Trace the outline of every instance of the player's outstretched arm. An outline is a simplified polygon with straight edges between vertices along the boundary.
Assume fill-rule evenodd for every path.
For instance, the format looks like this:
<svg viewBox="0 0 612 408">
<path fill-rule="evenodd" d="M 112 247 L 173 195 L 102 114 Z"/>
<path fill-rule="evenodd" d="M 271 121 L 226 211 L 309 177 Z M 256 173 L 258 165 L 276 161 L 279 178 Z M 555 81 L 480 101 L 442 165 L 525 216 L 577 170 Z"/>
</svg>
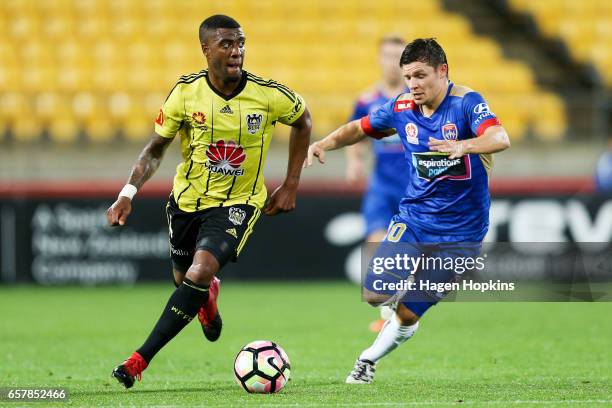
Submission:
<svg viewBox="0 0 612 408">
<path fill-rule="evenodd" d="M 164 155 L 165 151 L 172 141 L 172 139 L 155 135 L 144 148 L 132 168 L 128 183 L 123 189 L 116 200 L 107 211 L 107 220 L 110 226 L 124 225 L 127 218 L 131 211 L 131 200 L 134 195 L 151 176 L 152 176 L 159 166 Z"/>
<path fill-rule="evenodd" d="M 338 149 L 350 145 L 352 145 L 364 139 L 367 136 L 361 127 L 359 120 L 354 120 L 342 126 L 331 133 L 323 139 L 316 142 L 310 145 L 304 166 L 305 167 L 311 166 L 314 158 L 316 156 L 321 164 L 325 164 L 325 153 L 326 151 Z"/>
<path fill-rule="evenodd" d="M 474 138 L 459 141 L 449 140 L 442 140 L 431 138 L 429 140 L 429 146 L 432 151 L 444 152 L 449 154 L 450 159 L 461 157 L 467 154 L 477 154 L 496 153 L 504 150 L 510 147 L 510 141 L 506 130 L 501 126 L 489 126 L 482 135 Z"/>
<path fill-rule="evenodd" d="M 270 196 L 268 204 L 264 210 L 265 215 L 275 215 L 279 213 L 291 211 L 295 208 L 296 196 L 301 173 L 302 165 L 306 157 L 309 144 L 312 127 L 310 111 L 306 108 L 303 113 L 291 126 L 288 163 L 286 177 L 284 181 Z"/>
</svg>

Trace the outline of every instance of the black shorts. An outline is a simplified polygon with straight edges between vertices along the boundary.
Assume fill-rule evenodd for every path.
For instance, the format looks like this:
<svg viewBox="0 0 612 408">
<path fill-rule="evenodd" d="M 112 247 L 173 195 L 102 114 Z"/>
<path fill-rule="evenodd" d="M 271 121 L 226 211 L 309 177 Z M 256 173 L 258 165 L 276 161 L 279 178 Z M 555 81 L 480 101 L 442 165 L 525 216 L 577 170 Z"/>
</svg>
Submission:
<svg viewBox="0 0 612 408">
<path fill-rule="evenodd" d="M 243 204 L 226 207 L 214 207 L 194 212 L 185 212 L 179 209 L 172 196 L 166 206 L 167 219 L 169 227 L 169 237 L 171 257 L 174 269 L 181 272 L 186 272 L 191 265 L 196 250 L 205 249 L 214 255 L 222 268 L 230 260 L 235 261 L 246 243 L 260 214 L 260 210 L 253 206 Z"/>
</svg>

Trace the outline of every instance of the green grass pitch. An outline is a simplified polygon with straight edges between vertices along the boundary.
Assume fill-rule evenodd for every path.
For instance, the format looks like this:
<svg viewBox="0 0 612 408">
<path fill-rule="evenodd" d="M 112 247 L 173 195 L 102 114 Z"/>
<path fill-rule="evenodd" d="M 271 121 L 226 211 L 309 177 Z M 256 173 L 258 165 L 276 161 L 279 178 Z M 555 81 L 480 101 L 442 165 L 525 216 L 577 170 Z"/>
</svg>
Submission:
<svg viewBox="0 0 612 408">
<path fill-rule="evenodd" d="M 612 406 L 612 303 L 446 303 L 433 308 L 422 321 L 417 335 L 379 363 L 374 385 L 344 385 L 344 380 L 360 351 L 372 342 L 374 335 L 366 329 L 378 311 L 360 302 L 358 288 L 347 283 L 263 283 L 223 282 L 219 303 L 224 319 L 224 331 L 218 343 L 206 342 L 196 321 L 191 323 L 156 357 L 132 390 L 125 390 L 109 376 L 112 369 L 142 343 L 155 322 L 173 287 L 166 285 L 138 285 L 132 288 L 80 288 L 0 287 L 0 387 L 68 387 L 71 399 L 66 403 L 28 403 L 32 406 L 99 406 L 306 407 L 519 406 Z M 292 379 L 280 393 L 272 395 L 248 395 L 233 382 L 232 362 L 240 347 L 255 339 L 271 339 L 285 348 L 292 362 Z M 25 406 L 29 404 L 0 401 L 0 406 Z"/>
</svg>

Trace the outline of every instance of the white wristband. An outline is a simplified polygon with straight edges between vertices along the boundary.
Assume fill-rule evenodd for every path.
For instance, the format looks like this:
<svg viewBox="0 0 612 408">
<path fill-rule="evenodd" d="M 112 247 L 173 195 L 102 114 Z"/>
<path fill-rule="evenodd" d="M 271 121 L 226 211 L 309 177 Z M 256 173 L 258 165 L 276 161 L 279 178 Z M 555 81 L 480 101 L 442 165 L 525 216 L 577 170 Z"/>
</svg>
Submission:
<svg viewBox="0 0 612 408">
<path fill-rule="evenodd" d="M 129 184 L 126 184 L 122 189 L 120 193 L 119 192 L 119 197 L 128 197 L 131 201 L 137 192 L 137 188 L 133 185 Z"/>
</svg>

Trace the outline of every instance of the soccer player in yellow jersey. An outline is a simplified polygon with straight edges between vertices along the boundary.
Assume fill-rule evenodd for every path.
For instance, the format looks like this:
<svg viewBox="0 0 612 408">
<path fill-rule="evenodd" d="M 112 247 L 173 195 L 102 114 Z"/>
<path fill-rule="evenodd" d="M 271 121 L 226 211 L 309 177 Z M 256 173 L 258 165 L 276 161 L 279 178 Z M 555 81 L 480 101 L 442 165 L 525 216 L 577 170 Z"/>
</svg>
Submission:
<svg viewBox="0 0 612 408">
<path fill-rule="evenodd" d="M 124 225 L 131 210 L 131 201 L 135 193 L 157 169 L 167 147 L 178 133 L 181 142 L 182 162 L 178 165 L 173 187 L 166 209 L 176 290 L 171 295 L 157 323 L 143 345 L 113 371 L 112 375 L 127 388 L 131 387 L 158 351 L 197 315 L 207 339 L 215 342 L 221 333 L 222 322 L 216 303 L 220 282 L 215 276 L 226 263 L 237 258 L 246 243 L 261 212 L 271 216 L 294 209 L 301 168 L 307 152 L 311 129 L 310 115 L 302 98 L 291 90 L 275 81 L 262 79 L 243 70 L 245 50 L 245 36 L 239 24 L 229 16 L 215 15 L 203 21 L 198 30 L 201 46 L 209 68 L 195 74 L 182 76 L 174 86 L 160 110 L 155 123 L 155 135 L 144 149 L 133 167 L 129 180 L 116 201 L 107 211 L 109 225 Z M 284 183 L 271 194 L 268 204 L 264 209 L 267 194 L 263 177 L 263 169 L 273 130 L 277 122 L 291 126 L 288 167 Z"/>
</svg>

